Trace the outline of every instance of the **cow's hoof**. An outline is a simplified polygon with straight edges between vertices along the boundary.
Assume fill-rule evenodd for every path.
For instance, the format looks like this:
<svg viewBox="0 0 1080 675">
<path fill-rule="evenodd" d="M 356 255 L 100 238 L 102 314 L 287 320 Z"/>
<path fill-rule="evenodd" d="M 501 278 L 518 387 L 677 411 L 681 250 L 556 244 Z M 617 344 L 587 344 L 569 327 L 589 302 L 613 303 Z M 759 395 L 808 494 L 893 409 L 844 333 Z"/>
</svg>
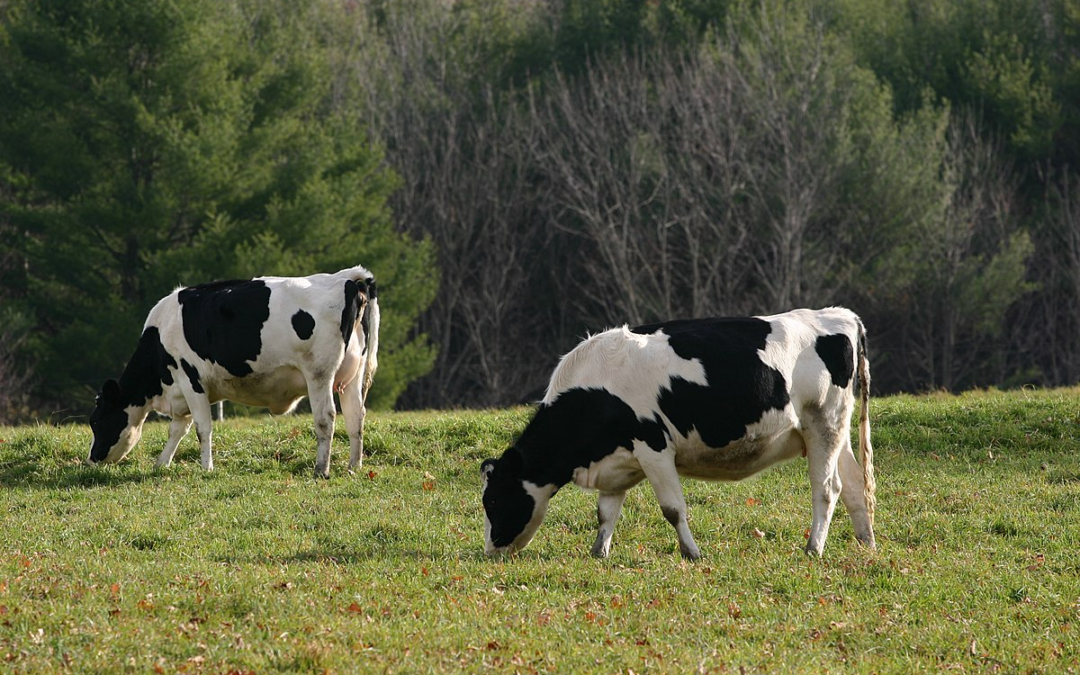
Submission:
<svg viewBox="0 0 1080 675">
<path fill-rule="evenodd" d="M 601 559 L 608 558 L 610 551 L 610 545 L 605 546 L 597 542 L 592 548 L 590 552 L 591 556 L 595 558 Z"/>
<path fill-rule="evenodd" d="M 688 560 L 693 561 L 699 560 L 701 557 L 701 553 L 699 549 L 696 545 L 684 546 L 680 545 L 680 551 L 683 557 Z"/>
</svg>

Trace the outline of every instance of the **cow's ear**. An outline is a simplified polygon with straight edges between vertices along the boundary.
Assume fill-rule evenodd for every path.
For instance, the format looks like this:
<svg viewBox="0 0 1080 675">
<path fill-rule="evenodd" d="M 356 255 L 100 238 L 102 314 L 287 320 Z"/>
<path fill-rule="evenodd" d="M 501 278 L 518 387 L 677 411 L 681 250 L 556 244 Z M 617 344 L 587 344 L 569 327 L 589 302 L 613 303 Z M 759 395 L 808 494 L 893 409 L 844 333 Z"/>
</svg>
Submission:
<svg viewBox="0 0 1080 675">
<path fill-rule="evenodd" d="M 490 476 L 495 467 L 496 461 L 495 459 L 487 459 L 482 462 L 480 470 L 482 477 L 486 478 Z"/>
<path fill-rule="evenodd" d="M 104 401 L 110 403 L 118 403 L 120 396 L 120 389 L 118 384 L 115 380 L 109 379 L 104 384 L 101 389 L 100 398 Z"/>
</svg>

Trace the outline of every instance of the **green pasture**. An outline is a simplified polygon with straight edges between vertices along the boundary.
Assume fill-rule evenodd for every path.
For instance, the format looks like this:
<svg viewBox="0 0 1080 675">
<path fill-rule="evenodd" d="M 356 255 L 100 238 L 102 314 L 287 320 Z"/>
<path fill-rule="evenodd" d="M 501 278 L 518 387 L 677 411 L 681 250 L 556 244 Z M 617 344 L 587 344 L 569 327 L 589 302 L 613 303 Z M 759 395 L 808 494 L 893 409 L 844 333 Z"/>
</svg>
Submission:
<svg viewBox="0 0 1080 675">
<path fill-rule="evenodd" d="M 759 673 L 1080 672 L 1080 389 L 880 398 L 871 402 L 878 489 L 877 552 L 859 547 L 841 505 L 821 560 L 801 553 L 811 515 L 804 459 L 740 484 L 684 483 L 702 561 L 685 563 L 647 485 L 630 492 L 609 560 L 588 557 L 595 532 L 595 496 L 569 487 L 558 494 L 533 544 L 510 560 L 484 558 L 478 467 L 482 459 L 498 454 L 525 425 L 529 410 L 369 414 L 365 465 L 354 476 L 346 473 L 347 439 L 340 419 L 330 481 L 313 480 L 314 436 L 308 416 L 232 419 L 215 426 L 215 472 L 202 472 L 193 435 L 184 441 L 172 467 L 158 472 L 151 467 L 168 434 L 165 422 L 150 423 L 139 446 L 121 465 L 94 469 L 83 464 L 91 437 L 85 425 L 0 428 L 0 668 L 11 673 Z"/>
</svg>

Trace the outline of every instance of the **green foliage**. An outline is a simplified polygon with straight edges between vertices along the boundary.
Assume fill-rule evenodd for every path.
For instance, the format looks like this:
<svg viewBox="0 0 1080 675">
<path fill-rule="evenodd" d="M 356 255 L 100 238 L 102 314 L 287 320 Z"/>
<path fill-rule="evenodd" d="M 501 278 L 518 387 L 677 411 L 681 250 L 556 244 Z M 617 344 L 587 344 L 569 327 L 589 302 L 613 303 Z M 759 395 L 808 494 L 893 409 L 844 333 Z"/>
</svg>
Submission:
<svg viewBox="0 0 1080 675">
<path fill-rule="evenodd" d="M 23 304 L 38 316 L 41 337 L 35 345 L 41 394 L 83 405 L 91 388 L 118 372 L 131 350 L 149 306 L 177 285 L 253 275 L 299 275 L 363 264 L 375 273 L 383 289 L 385 381 L 376 380 L 378 402 L 389 406 L 407 382 L 423 373 L 431 362 L 431 347 L 408 331 L 435 293 L 430 247 L 396 233 L 385 200 L 399 183 L 361 127 L 353 101 L 334 99 L 329 75 L 330 49 L 323 39 L 326 26 L 342 17 L 284 2 L 147 1 L 53 2 L 29 0 L 10 3 L 1 54 L 0 97 L 7 101 L 0 125 L 0 166 L 5 167 L 4 213 L 14 230 L 26 233 L 17 251 L 27 261 Z"/>
<path fill-rule="evenodd" d="M 587 555 L 595 532 L 595 494 L 568 487 L 555 497 L 533 544 L 512 559 L 484 558 L 478 463 L 501 452 L 526 423 L 526 409 L 448 413 L 376 413 L 368 417 L 368 459 L 355 477 L 343 473 L 345 435 L 339 427 L 331 481 L 310 479 L 315 443 L 309 416 L 227 421 L 216 426 L 217 470 L 208 474 L 199 469 L 197 443 L 186 439 L 172 468 L 153 472 L 152 459 L 167 437 L 167 424 L 149 423 L 141 445 L 122 465 L 93 469 L 80 463 L 90 439 L 86 426 L 0 428 L 0 508 L 17 526 L 0 530 L 0 648 L 12 672 L 452 672 L 789 672 L 920 673 L 958 671 L 1068 672 L 1080 663 L 1078 624 L 1080 517 L 1077 417 L 1080 390 L 879 398 L 871 401 L 878 486 L 877 552 L 858 547 L 842 505 L 838 507 L 823 559 L 801 553 L 811 508 L 804 460 L 796 460 L 748 482 L 726 484 L 683 482 L 703 560 L 691 565 L 679 559 L 674 535 L 646 484 L 629 493 L 608 561 Z"/>
<path fill-rule="evenodd" d="M 885 0 L 845 1 L 832 11 L 834 25 L 871 69 L 893 88 L 898 113 L 905 113 L 922 107 L 927 89 L 933 92 L 936 102 L 948 102 L 957 107 L 973 108 L 985 116 L 987 129 L 1007 137 L 1016 155 L 1029 159 L 1047 154 L 1060 124 L 1060 108 L 1063 98 L 1056 92 L 1051 66 L 1053 49 L 1043 23 L 1042 4 L 1019 0 L 918 0 L 899 4 Z"/>
</svg>

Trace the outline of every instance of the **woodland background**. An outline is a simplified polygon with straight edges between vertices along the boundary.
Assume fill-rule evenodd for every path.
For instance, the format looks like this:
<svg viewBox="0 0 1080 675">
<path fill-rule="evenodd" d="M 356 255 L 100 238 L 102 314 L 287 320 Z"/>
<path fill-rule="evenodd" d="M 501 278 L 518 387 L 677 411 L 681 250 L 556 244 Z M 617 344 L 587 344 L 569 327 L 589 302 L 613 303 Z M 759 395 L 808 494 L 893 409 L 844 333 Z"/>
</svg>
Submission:
<svg viewBox="0 0 1080 675">
<path fill-rule="evenodd" d="M 800 306 L 848 305 L 868 327 L 875 388 L 880 392 L 1075 384 L 1080 370 L 1080 0 L 0 0 L 0 422 L 27 418 L 82 419 L 103 379 L 119 375 L 151 305 L 175 286 L 222 278 L 335 270 L 359 262 L 377 274 L 384 317 L 376 404 L 404 408 L 500 406 L 537 399 L 556 360 L 590 330 L 677 317 L 773 313 Z"/>
</svg>

